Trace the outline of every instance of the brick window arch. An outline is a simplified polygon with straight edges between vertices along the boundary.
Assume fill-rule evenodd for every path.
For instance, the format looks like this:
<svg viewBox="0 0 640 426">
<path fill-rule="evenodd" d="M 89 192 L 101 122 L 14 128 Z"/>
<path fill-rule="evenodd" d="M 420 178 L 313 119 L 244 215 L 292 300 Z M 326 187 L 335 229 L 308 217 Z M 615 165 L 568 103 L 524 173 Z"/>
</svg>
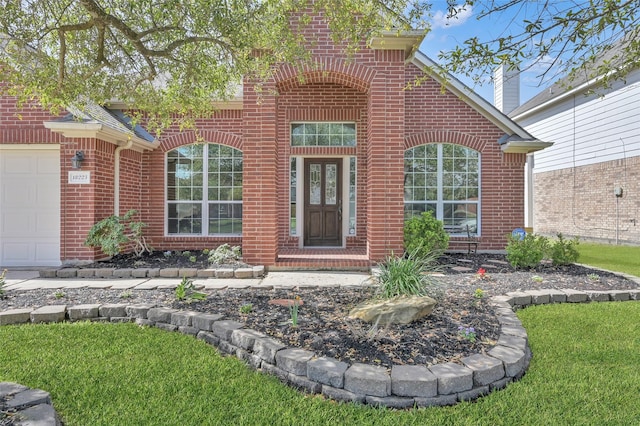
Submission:
<svg viewBox="0 0 640 426">
<path fill-rule="evenodd" d="M 425 211 L 431 211 L 437 219 L 442 220 L 446 230 L 452 235 L 467 235 L 467 226 L 472 234 L 479 234 L 480 190 L 480 152 L 461 145 L 445 143 L 431 143 L 416 146 L 405 151 L 404 162 L 404 197 L 405 219 L 418 215 Z"/>
<path fill-rule="evenodd" d="M 242 235 L 242 202 L 243 156 L 241 151 L 229 146 L 211 143 L 203 144 L 197 143 L 181 146 L 167 152 L 166 157 L 166 209 L 167 213 L 166 232 L 170 235 Z"/>
</svg>

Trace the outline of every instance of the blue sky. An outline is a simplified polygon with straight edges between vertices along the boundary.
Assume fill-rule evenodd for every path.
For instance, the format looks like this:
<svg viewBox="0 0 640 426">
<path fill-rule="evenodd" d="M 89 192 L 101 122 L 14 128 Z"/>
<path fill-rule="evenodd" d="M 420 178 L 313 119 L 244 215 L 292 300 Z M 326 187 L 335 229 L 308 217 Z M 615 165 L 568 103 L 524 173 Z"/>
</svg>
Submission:
<svg viewBox="0 0 640 426">
<path fill-rule="evenodd" d="M 527 14 L 526 6 L 518 10 L 509 10 L 497 16 L 484 17 L 480 22 L 477 18 L 480 10 L 469 7 L 465 10 L 459 12 L 456 19 L 447 19 L 446 0 L 434 0 L 432 11 L 433 16 L 431 33 L 427 34 L 419 49 L 432 59 L 438 63 L 438 53 L 443 50 L 449 50 L 471 37 L 477 36 L 481 40 L 491 40 L 505 35 L 509 32 L 518 32 L 522 21 Z M 537 94 L 549 85 L 549 81 L 541 84 L 535 66 L 531 71 L 525 72 L 521 75 L 520 100 L 521 104 Z M 488 101 L 493 103 L 493 85 L 490 79 L 491 76 L 487 76 L 486 82 L 479 86 L 470 79 L 463 76 L 456 75 L 461 81 L 473 89 Z"/>
</svg>

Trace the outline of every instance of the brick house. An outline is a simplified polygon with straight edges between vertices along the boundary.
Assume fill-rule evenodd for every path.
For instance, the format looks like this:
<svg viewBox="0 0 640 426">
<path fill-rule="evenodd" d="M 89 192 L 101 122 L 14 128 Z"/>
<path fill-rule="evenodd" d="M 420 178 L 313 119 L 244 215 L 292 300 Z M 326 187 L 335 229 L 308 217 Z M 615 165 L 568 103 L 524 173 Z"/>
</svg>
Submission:
<svg viewBox="0 0 640 426">
<path fill-rule="evenodd" d="M 241 97 L 221 105 L 214 117 L 197 122 L 195 130 L 168 129 L 156 140 L 141 128 L 131 129 L 120 109 L 127 106 L 116 104 L 73 112 L 76 118 L 52 117 L 37 108 L 16 109 L 13 99 L 5 97 L 0 100 L 0 173 L 2 197 L 0 265 L 55 265 L 104 257 L 100 252 L 82 245 L 90 227 L 101 218 L 135 208 L 148 226 L 145 233 L 156 250 L 213 248 L 222 243 L 241 245 L 245 261 L 273 268 L 365 268 L 393 252 L 402 253 L 404 218 L 428 209 L 434 212 L 451 234 L 451 249 L 467 249 L 455 242 L 467 238 L 467 227 L 480 238 L 479 250 L 503 250 L 508 232 L 523 225 L 523 170 L 526 154 L 551 145 L 538 140 L 450 75 L 445 82 L 435 63 L 414 48 L 422 39 L 414 34 L 388 34 L 373 39 L 350 60 L 330 40 L 325 22 L 317 16 L 313 24 L 313 64 L 300 71 L 284 64 L 258 94 L 251 81 L 244 81 Z M 80 169 L 72 169 L 70 159 L 80 152 L 85 156 Z"/>
</svg>

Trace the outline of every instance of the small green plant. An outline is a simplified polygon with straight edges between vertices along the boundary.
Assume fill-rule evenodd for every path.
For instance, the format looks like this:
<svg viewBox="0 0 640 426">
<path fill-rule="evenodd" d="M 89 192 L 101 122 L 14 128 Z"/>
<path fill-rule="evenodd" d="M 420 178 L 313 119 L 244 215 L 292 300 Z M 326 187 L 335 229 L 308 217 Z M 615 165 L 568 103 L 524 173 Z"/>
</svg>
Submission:
<svg viewBox="0 0 640 426">
<path fill-rule="evenodd" d="M 0 299 L 6 297 L 4 287 L 6 283 L 5 278 L 7 271 L 7 269 L 4 269 L 0 275 Z"/>
<path fill-rule="evenodd" d="M 300 296 L 296 295 L 293 300 L 289 307 L 290 311 L 290 320 L 293 327 L 297 327 L 298 323 L 298 312 L 301 300 Z"/>
<path fill-rule="evenodd" d="M 240 260 L 242 256 L 240 246 L 235 246 L 231 247 L 229 244 L 225 243 L 216 248 L 214 251 L 209 253 L 209 263 L 218 265 L 225 264 L 234 263 Z"/>
<path fill-rule="evenodd" d="M 133 297 L 133 293 L 129 290 L 123 291 L 125 292 L 120 293 L 119 298 L 125 299 L 129 299 L 129 298 Z"/>
<path fill-rule="evenodd" d="M 190 257 L 191 256 L 191 252 L 187 250 L 182 252 L 182 256 L 186 257 Z"/>
<path fill-rule="evenodd" d="M 192 263 L 196 263 L 197 259 L 197 257 L 195 256 L 191 256 L 190 255 L 189 260 Z"/>
<path fill-rule="evenodd" d="M 65 298 L 64 297 L 66 296 L 64 292 L 60 290 L 59 290 L 54 293 L 54 297 L 57 299 Z"/>
<path fill-rule="evenodd" d="M 404 225 L 404 245 L 406 252 L 415 254 L 424 257 L 429 256 L 435 253 L 439 256 L 448 248 L 449 240 L 449 235 L 444 229 L 442 221 L 437 220 L 430 211 L 422 213 L 420 216 L 415 216 L 406 221 Z"/>
<path fill-rule="evenodd" d="M 204 255 L 208 255 L 210 252 L 210 250 L 205 248 L 205 249 L 202 250 L 202 252 Z"/>
<path fill-rule="evenodd" d="M 590 281 L 594 281 L 595 282 L 600 281 L 600 276 L 598 274 L 592 273 L 590 274 L 587 275 L 587 276 Z"/>
<path fill-rule="evenodd" d="M 548 238 L 532 234 L 528 234 L 523 237 L 511 235 L 508 236 L 508 243 L 506 247 L 507 259 L 512 266 L 516 268 L 532 268 L 537 266 L 544 257 L 548 249 Z"/>
<path fill-rule="evenodd" d="M 251 303 L 243 303 L 240 307 L 239 311 L 240 311 L 241 314 L 248 314 L 252 312 L 253 306 Z"/>
<path fill-rule="evenodd" d="M 196 291 L 193 281 L 184 276 L 180 284 L 176 288 L 175 292 L 175 296 L 178 301 L 185 301 L 190 302 L 196 300 L 203 300 L 206 298 L 206 294 Z"/>
<path fill-rule="evenodd" d="M 543 277 L 536 275 L 532 276 L 531 279 L 535 282 L 540 283 L 544 281 Z"/>
<path fill-rule="evenodd" d="M 549 257 L 551 258 L 553 265 L 557 266 L 568 265 L 576 262 L 579 257 L 578 244 L 579 246 L 579 238 L 577 237 L 570 240 L 565 239 L 561 233 L 557 233 L 557 238 L 551 245 L 549 249 Z"/>
<path fill-rule="evenodd" d="M 486 294 L 485 295 L 485 291 L 479 288 L 475 290 L 474 294 L 474 298 L 480 300 L 484 298 Z"/>
<path fill-rule="evenodd" d="M 391 298 L 397 296 L 407 296 L 414 295 L 421 296 L 429 294 L 432 295 L 429 287 L 434 287 L 435 281 L 431 273 L 439 272 L 442 268 L 436 263 L 440 253 L 432 252 L 426 255 L 421 256 L 418 254 L 421 250 L 416 250 L 405 257 L 389 256 L 379 265 L 380 273 L 378 277 L 379 287 L 379 295 L 383 298 Z"/>
<path fill-rule="evenodd" d="M 471 342 L 471 343 L 475 343 L 477 336 L 474 328 L 473 327 L 469 327 L 459 326 L 458 330 L 458 334 L 463 338 Z"/>
<path fill-rule="evenodd" d="M 152 249 L 147 245 L 145 237 L 143 235 L 143 230 L 147 225 L 140 221 L 133 221 L 132 217 L 136 215 L 137 210 L 130 210 L 123 216 L 118 216 L 112 215 L 96 223 L 90 230 L 84 244 L 90 247 L 99 247 L 106 255 L 113 256 L 120 253 L 124 247 L 131 245 L 134 252 L 138 257 L 146 252 L 150 253 Z"/>
</svg>

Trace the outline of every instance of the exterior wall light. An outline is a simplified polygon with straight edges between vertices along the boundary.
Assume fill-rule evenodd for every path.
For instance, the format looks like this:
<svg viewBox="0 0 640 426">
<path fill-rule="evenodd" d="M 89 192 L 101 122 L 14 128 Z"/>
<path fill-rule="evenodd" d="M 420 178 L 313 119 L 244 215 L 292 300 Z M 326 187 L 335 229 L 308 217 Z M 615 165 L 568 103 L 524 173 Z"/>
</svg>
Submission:
<svg viewBox="0 0 640 426">
<path fill-rule="evenodd" d="M 71 168 L 74 169 L 80 169 L 81 165 L 85 158 L 84 153 L 83 151 L 76 151 L 74 156 L 71 159 Z"/>
</svg>

